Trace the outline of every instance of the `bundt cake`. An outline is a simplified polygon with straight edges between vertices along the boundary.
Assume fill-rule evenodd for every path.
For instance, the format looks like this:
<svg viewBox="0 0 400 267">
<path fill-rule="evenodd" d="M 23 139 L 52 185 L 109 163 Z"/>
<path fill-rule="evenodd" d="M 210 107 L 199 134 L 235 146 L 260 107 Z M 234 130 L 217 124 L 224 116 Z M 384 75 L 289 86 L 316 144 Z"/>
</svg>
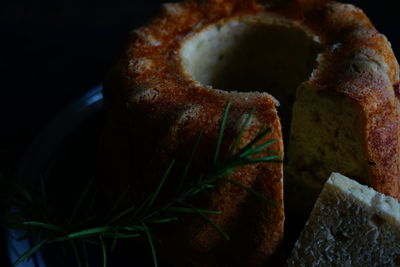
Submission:
<svg viewBox="0 0 400 267">
<path fill-rule="evenodd" d="M 242 139 L 241 147 L 249 142 L 265 124 L 272 129 L 264 140 L 275 139 L 279 141 L 269 148 L 283 155 L 283 142 L 286 148 L 285 165 L 275 162 L 250 165 L 236 169 L 230 178 L 257 191 L 276 203 L 277 207 L 261 202 L 245 191 L 231 184 L 222 184 L 212 192 L 211 198 L 196 200 L 201 208 L 223 211 L 210 217 L 231 236 L 231 241 L 226 241 L 208 224 L 195 216 L 190 216 L 182 223 L 159 233 L 162 244 L 160 251 L 170 263 L 185 266 L 260 266 L 280 260 L 279 252 L 283 236 L 284 209 L 283 198 L 283 168 L 285 175 L 286 203 L 294 210 L 311 207 L 329 174 L 333 171 L 342 173 L 395 198 L 399 198 L 400 135 L 399 104 L 394 91 L 399 83 L 399 67 L 386 38 L 376 30 L 363 12 L 352 5 L 325 0 L 260 1 L 252 0 L 187 0 L 182 2 L 163 5 L 161 13 L 144 26 L 131 32 L 125 51 L 105 82 L 104 92 L 107 120 L 100 147 L 99 174 L 111 200 L 130 187 L 133 202 L 140 202 L 155 188 L 170 161 L 184 162 L 200 132 L 202 136 L 192 166 L 193 178 L 196 171 L 210 165 L 217 140 L 219 125 L 227 101 L 232 102 L 221 152 L 225 155 L 247 115 L 255 108 L 256 112 Z M 169 193 L 175 190 L 170 183 Z"/>
</svg>

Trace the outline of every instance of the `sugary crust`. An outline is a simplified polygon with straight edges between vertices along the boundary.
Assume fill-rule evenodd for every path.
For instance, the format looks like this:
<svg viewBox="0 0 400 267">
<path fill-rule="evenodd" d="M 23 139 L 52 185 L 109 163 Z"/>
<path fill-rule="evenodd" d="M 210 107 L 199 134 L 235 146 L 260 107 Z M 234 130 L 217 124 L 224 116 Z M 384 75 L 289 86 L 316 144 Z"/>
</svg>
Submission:
<svg viewBox="0 0 400 267">
<path fill-rule="evenodd" d="M 205 166 L 215 146 L 219 121 L 227 101 L 232 100 L 232 109 L 228 121 L 225 151 L 237 132 L 238 122 L 255 106 L 257 113 L 243 143 L 249 140 L 262 125 L 269 125 L 273 130 L 266 138 L 280 140 L 272 147 L 283 155 L 281 129 L 273 98 L 265 93 L 243 93 L 219 91 L 199 84 L 183 72 L 180 62 L 179 49 L 184 39 L 195 34 L 204 27 L 215 22 L 245 15 L 269 14 L 291 20 L 302 26 L 320 39 L 323 49 L 318 58 L 318 65 L 308 83 L 318 90 L 334 90 L 348 96 L 359 105 L 365 119 L 366 145 L 371 165 L 372 185 L 381 192 L 399 198 L 400 125 L 398 101 L 395 97 L 393 86 L 399 84 L 399 68 L 390 46 L 385 37 L 377 32 L 362 11 L 355 7 L 331 1 L 299 0 L 280 6 L 277 1 L 233 0 L 188 0 L 181 3 L 164 4 L 160 14 L 145 26 L 132 32 L 126 50 L 105 84 L 104 94 L 108 111 L 107 129 L 103 137 L 100 152 L 101 177 L 112 175 L 116 178 L 110 181 L 105 180 L 115 192 L 130 184 L 138 195 L 133 198 L 138 200 L 156 184 L 158 179 L 171 159 L 184 159 L 199 132 L 203 135 L 195 166 Z M 190 262 L 202 266 L 260 266 L 273 257 L 282 240 L 283 230 L 283 199 L 282 164 L 270 163 L 244 167 L 236 171 L 231 178 L 253 187 L 258 191 L 279 204 L 278 208 L 273 208 L 254 199 L 240 189 L 224 184 L 214 194 L 212 203 L 199 203 L 211 209 L 222 210 L 223 214 L 211 217 L 232 235 L 233 242 L 225 243 L 214 230 L 200 219 L 182 227 L 172 239 L 168 239 L 170 251 L 165 252 L 173 262 L 184 265 L 189 262 L 179 262 L 180 257 L 176 253 L 187 255 Z M 354 62 L 355 71 L 348 71 Z M 360 65 L 361 71 L 356 69 Z"/>
</svg>

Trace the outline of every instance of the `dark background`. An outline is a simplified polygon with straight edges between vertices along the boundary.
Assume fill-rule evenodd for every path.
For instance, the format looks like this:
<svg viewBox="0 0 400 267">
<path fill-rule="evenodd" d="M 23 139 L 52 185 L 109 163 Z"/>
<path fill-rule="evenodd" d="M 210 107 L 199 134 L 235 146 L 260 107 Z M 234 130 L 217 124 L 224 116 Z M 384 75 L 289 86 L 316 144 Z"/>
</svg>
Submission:
<svg viewBox="0 0 400 267">
<path fill-rule="evenodd" d="M 142 24 L 156 12 L 162 0 L 62 0 L 0 0 L 0 173 L 12 175 L 19 158 L 36 133 L 59 111 L 74 99 L 78 97 L 88 90 L 101 83 L 106 71 L 115 58 L 129 30 Z M 397 30 L 398 22 L 397 10 L 395 6 L 396 1 L 355 0 L 351 2 L 363 8 L 378 29 L 388 37 L 396 54 L 400 55 L 400 37 Z M 4 256 L 0 254 L 0 266 Z"/>
<path fill-rule="evenodd" d="M 103 77 L 116 56 L 129 30 L 139 26 L 156 12 L 162 0 L 119 0 L 115 1 L 105 0 L 58 0 L 54 1 L 40 0 L 0 0 L 0 171 L 10 174 L 13 170 L 15 163 L 23 150 L 31 141 L 33 137 L 54 114 L 83 93 L 102 82 Z"/>
</svg>

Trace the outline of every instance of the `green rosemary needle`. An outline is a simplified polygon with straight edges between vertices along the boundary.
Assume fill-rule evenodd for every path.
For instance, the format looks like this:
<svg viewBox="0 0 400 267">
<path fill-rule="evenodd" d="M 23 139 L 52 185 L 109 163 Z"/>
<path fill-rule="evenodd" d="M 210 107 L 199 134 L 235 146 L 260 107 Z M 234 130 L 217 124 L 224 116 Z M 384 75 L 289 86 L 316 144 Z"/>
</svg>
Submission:
<svg viewBox="0 0 400 267">
<path fill-rule="evenodd" d="M 229 236 L 215 223 L 207 215 L 212 214 L 220 214 L 220 211 L 200 209 L 188 203 L 192 197 L 208 190 L 213 190 L 219 182 L 229 183 L 242 189 L 273 206 L 277 204 L 250 188 L 227 178 L 236 168 L 251 164 L 263 162 L 280 162 L 280 155 L 272 150 L 265 150 L 276 141 L 272 140 L 257 145 L 271 129 L 264 128 L 246 145 L 238 150 L 239 144 L 246 129 L 255 113 L 255 109 L 247 116 L 229 150 L 226 158 L 222 159 L 220 157 L 223 140 L 231 103 L 228 102 L 221 118 L 215 151 L 211 168 L 200 173 L 195 183 L 186 185 L 187 178 L 202 135 L 199 134 L 191 151 L 188 159 L 181 172 L 173 172 L 182 174 L 174 197 L 166 202 L 154 207 L 158 197 L 176 164 L 175 159 L 171 161 L 156 188 L 141 205 L 128 207 L 122 210 L 117 208 L 127 194 L 121 194 L 121 198 L 116 201 L 115 205 L 111 210 L 116 212 L 109 212 L 105 214 L 97 214 L 90 209 L 85 211 L 86 217 L 79 219 L 79 212 L 84 211 L 82 203 L 90 203 L 91 208 L 97 200 L 93 188 L 93 178 L 83 189 L 71 213 L 65 220 L 58 218 L 52 218 L 46 206 L 47 200 L 46 191 L 42 182 L 42 199 L 38 201 L 43 205 L 38 217 L 33 219 L 29 218 L 27 208 L 31 207 L 36 205 L 31 191 L 19 185 L 13 185 L 19 200 L 18 211 L 6 215 L 2 223 L 7 228 L 17 229 L 27 231 L 23 238 L 33 237 L 36 242 L 34 246 L 21 255 L 14 264 L 15 266 L 26 260 L 47 245 L 58 243 L 65 247 L 70 247 L 74 253 L 79 266 L 87 266 L 86 243 L 98 245 L 101 251 L 103 266 L 107 266 L 108 252 L 113 251 L 119 239 L 130 239 L 141 238 L 148 242 L 154 266 L 158 266 L 157 254 L 152 229 L 160 224 L 166 224 L 178 220 L 181 213 L 193 213 L 201 217 L 220 234 L 224 239 L 229 240 Z M 111 246 L 107 245 L 106 238 L 112 241 Z"/>
</svg>

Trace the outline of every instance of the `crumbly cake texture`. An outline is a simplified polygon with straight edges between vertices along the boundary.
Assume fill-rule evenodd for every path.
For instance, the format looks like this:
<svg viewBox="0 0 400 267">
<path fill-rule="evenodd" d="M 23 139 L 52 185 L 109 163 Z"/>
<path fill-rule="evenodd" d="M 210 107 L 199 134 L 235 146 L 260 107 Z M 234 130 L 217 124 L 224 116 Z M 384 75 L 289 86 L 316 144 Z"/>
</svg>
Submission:
<svg viewBox="0 0 400 267">
<path fill-rule="evenodd" d="M 396 199 L 383 195 L 368 187 L 360 184 L 355 181 L 337 173 L 333 173 L 328 180 L 316 203 L 309 219 L 288 261 L 288 266 L 399 266 L 400 262 L 400 204 Z"/>
<path fill-rule="evenodd" d="M 331 1 L 311 0 L 275 1 L 236 0 L 188 0 L 183 2 L 163 5 L 160 14 L 139 29 L 132 31 L 125 50 L 104 84 L 104 93 L 107 117 L 99 154 L 99 175 L 112 201 L 129 187 L 133 202 L 140 202 L 154 189 L 172 158 L 184 163 L 200 131 L 203 135 L 193 166 L 193 172 L 209 165 L 214 152 L 220 119 L 227 100 L 232 102 L 222 152 L 223 156 L 247 115 L 254 108 L 258 111 L 244 135 L 242 146 L 254 136 L 261 127 L 268 125 L 273 129 L 264 140 L 277 139 L 277 143 L 270 148 L 283 154 L 283 134 L 289 153 L 285 172 L 295 209 L 305 196 L 316 196 L 325 181 L 319 174 L 334 171 L 339 171 L 370 185 L 379 191 L 394 197 L 399 197 L 400 130 L 399 103 L 393 88 L 399 84 L 399 68 L 389 44 L 385 37 L 377 32 L 363 12 L 354 6 Z M 159 233 L 163 242 L 159 251 L 168 260 L 177 265 L 210 266 L 262 266 L 277 259 L 283 236 L 283 165 L 278 163 L 264 163 L 239 168 L 230 178 L 253 188 L 278 204 L 278 209 L 262 202 L 235 186 L 223 184 L 213 194 L 211 200 L 198 200 L 199 207 L 224 212 L 210 217 L 229 234 L 232 240 L 227 242 L 209 225 L 200 218 L 188 217 L 185 223 L 178 223 Z M 325 140 L 312 143 L 323 130 Z M 259 40 L 259 45 L 254 47 L 245 40 Z M 335 101 L 341 102 L 334 116 L 330 112 L 335 108 Z M 298 151 L 310 147 L 306 155 Z M 174 191 L 171 184 L 164 192 Z M 302 116 L 316 112 L 318 116 Z M 247 56 L 240 55 L 239 51 L 245 51 Z M 332 148 L 325 151 L 326 143 Z M 358 156 L 350 159 L 354 152 Z"/>
<path fill-rule="evenodd" d="M 338 171 L 361 182 L 372 186 L 378 191 L 394 197 L 399 198 L 399 158 L 399 104 L 394 88 L 398 83 L 398 66 L 386 38 L 376 31 L 362 12 L 353 6 L 327 2 L 324 14 L 330 14 L 322 19 L 326 31 L 324 35 L 328 39 L 326 48 L 318 57 L 318 66 L 313 72 L 310 79 L 297 90 L 297 101 L 294 105 L 288 152 L 288 163 L 285 169 L 290 183 L 294 183 L 294 188 L 304 188 L 294 193 L 307 198 L 304 193 L 316 198 L 325 180 L 320 177 L 327 177 L 333 171 Z M 308 205 L 314 201 L 308 201 Z"/>
</svg>

